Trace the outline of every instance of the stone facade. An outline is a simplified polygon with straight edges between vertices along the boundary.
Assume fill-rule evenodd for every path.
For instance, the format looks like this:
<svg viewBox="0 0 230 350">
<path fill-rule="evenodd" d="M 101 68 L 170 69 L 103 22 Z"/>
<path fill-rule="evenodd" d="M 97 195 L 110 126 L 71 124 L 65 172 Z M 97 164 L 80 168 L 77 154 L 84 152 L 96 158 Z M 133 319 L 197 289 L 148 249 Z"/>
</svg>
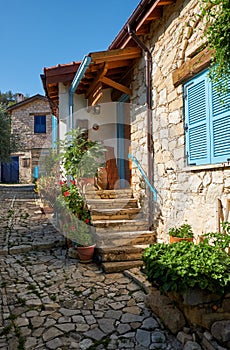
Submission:
<svg viewBox="0 0 230 350">
<path fill-rule="evenodd" d="M 19 156 L 19 183 L 30 183 L 33 179 L 33 168 L 39 164 L 39 158 L 42 150 L 44 151 L 51 147 L 52 137 L 52 113 L 47 98 L 40 95 L 36 95 L 28 99 L 18 103 L 9 108 L 9 112 L 11 113 L 11 129 L 13 134 L 18 134 L 20 139 L 21 149 L 13 155 Z M 39 115 L 46 115 L 46 133 L 34 133 L 34 117 Z"/>
<path fill-rule="evenodd" d="M 217 202 L 220 198 L 224 211 L 227 199 L 230 194 L 230 163 L 190 167 L 186 166 L 183 106 L 183 92 L 182 85 L 174 87 L 172 73 L 191 57 L 193 57 L 201 46 L 203 39 L 202 24 L 199 20 L 199 4 L 197 0 L 185 1 L 178 0 L 174 5 L 164 8 L 164 14 L 162 19 L 152 23 L 150 33 L 141 39 L 150 50 L 152 57 L 152 87 L 153 109 L 152 113 L 153 121 L 154 167 L 154 185 L 158 192 L 158 201 L 155 207 L 155 220 L 154 225 L 157 231 L 159 240 L 168 241 L 167 231 L 170 227 L 180 225 L 186 222 L 192 225 L 196 236 L 209 231 L 217 231 Z M 140 113 L 132 121 L 131 136 L 133 153 L 137 154 L 142 165 L 146 170 L 146 136 L 145 129 L 146 113 Z M 133 81 L 132 85 L 133 93 L 132 103 L 136 105 L 143 105 L 146 100 L 146 96 L 144 76 L 144 69 L 145 63 L 143 58 L 134 69 Z M 138 196 L 143 196 L 143 191 L 139 185 L 140 176 L 134 167 L 133 172 L 133 186 Z"/>
</svg>

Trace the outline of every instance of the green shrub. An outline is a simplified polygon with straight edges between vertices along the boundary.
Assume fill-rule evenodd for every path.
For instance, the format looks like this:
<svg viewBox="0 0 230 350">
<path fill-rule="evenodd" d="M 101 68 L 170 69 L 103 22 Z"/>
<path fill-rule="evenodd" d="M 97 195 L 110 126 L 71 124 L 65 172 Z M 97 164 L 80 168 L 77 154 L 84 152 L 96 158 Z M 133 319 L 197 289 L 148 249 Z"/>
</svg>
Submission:
<svg viewBox="0 0 230 350">
<path fill-rule="evenodd" d="M 180 238 L 193 238 L 194 235 L 192 229 L 191 225 L 187 224 L 183 224 L 178 228 L 170 228 L 169 231 L 169 235 L 172 236 Z"/>
<path fill-rule="evenodd" d="M 184 292 L 190 288 L 197 287 L 213 293 L 217 293 L 222 294 L 230 290 L 230 257 L 228 253 L 217 244 L 215 245 L 210 245 L 207 239 L 197 245 L 192 242 L 184 241 L 171 244 L 157 243 L 159 244 L 152 245 L 143 252 L 143 259 L 145 266 L 148 279 L 153 285 L 156 284 L 164 291 L 173 291 Z"/>
</svg>

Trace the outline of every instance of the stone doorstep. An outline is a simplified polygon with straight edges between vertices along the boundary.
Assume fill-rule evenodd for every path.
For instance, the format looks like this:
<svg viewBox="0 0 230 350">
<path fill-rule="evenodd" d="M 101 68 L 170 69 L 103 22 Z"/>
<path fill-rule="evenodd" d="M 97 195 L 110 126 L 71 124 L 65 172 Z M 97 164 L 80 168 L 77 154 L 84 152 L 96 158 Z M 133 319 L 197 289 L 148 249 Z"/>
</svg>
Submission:
<svg viewBox="0 0 230 350">
<path fill-rule="evenodd" d="M 115 190 L 88 190 L 86 189 L 85 193 L 86 199 L 107 199 L 126 198 L 133 198 L 132 190 L 130 189 L 125 189 L 119 190 L 121 189 Z"/>
<path fill-rule="evenodd" d="M 142 254 L 144 249 L 148 247 L 148 245 L 137 245 L 135 246 L 130 246 L 114 247 L 110 247 L 96 248 L 95 252 L 96 256 L 98 256 L 100 261 L 105 262 L 126 261 L 130 261 L 142 260 Z"/>
<path fill-rule="evenodd" d="M 109 199 L 95 199 L 87 198 L 87 204 L 90 210 L 91 209 L 102 209 L 106 208 L 110 209 L 121 208 L 123 209 L 128 208 L 138 208 L 138 200 L 134 198 L 129 198 Z"/>
<path fill-rule="evenodd" d="M 140 210 L 139 208 L 133 208 L 129 209 L 110 209 L 94 210 L 96 209 L 91 210 L 91 214 L 92 218 L 93 221 L 108 220 L 131 220 L 133 219 L 139 214 Z"/>
<path fill-rule="evenodd" d="M 128 269 L 136 267 L 141 267 L 143 264 L 144 263 L 140 260 L 136 260 L 138 261 L 122 261 L 110 262 L 106 262 L 102 263 L 101 267 L 105 273 L 111 273 L 122 272 Z"/>
<path fill-rule="evenodd" d="M 107 246 L 112 247 L 137 245 L 144 244 L 148 244 L 155 243 L 156 241 L 156 233 L 151 231 L 140 231 L 132 232 L 134 231 L 130 232 L 116 232 L 108 233 L 110 232 L 102 233 L 96 233 L 96 241 L 98 246 L 102 248 L 106 247 Z"/>
<path fill-rule="evenodd" d="M 99 220 L 93 221 L 93 225 L 95 226 L 96 230 L 97 233 L 102 232 L 108 232 L 108 230 L 117 231 L 133 231 L 133 232 L 141 230 L 147 230 L 148 228 L 148 222 L 145 220 L 138 220 L 132 219 L 134 220 Z"/>
</svg>

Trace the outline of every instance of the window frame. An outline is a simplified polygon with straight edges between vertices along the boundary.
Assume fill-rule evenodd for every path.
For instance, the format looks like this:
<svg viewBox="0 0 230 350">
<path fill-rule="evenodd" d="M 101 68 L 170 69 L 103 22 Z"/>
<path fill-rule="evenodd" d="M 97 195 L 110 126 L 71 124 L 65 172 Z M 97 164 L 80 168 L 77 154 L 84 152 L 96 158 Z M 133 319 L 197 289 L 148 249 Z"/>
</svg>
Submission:
<svg viewBox="0 0 230 350">
<path fill-rule="evenodd" d="M 34 134 L 46 134 L 46 129 L 47 129 L 46 125 L 47 119 L 46 115 L 34 115 Z M 40 120 L 40 122 L 37 121 Z M 40 128 L 41 130 L 38 129 Z M 42 121 L 43 119 L 43 123 Z"/>
<path fill-rule="evenodd" d="M 187 165 L 191 166 L 210 165 L 222 163 L 230 161 L 230 94 L 221 96 L 217 96 L 217 92 L 213 83 L 208 76 L 209 69 L 205 69 L 188 81 L 183 86 L 183 96 L 185 140 L 185 146 Z M 222 98 L 226 104 L 221 107 L 220 102 Z M 203 87 L 199 89 L 199 84 L 201 87 L 201 83 Z M 214 110 L 216 107 L 216 115 Z M 196 93 L 196 95 L 194 94 L 193 89 Z M 217 108 L 215 103 L 218 103 Z M 230 79 L 229 81 L 229 88 L 230 86 Z M 227 137 L 225 140 L 225 134 Z"/>
</svg>

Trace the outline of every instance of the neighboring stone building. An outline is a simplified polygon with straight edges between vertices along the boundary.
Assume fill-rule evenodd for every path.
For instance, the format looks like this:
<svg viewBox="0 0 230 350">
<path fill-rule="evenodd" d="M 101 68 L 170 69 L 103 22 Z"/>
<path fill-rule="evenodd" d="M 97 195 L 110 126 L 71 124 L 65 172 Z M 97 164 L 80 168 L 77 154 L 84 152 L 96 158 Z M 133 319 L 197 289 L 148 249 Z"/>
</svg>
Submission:
<svg viewBox="0 0 230 350">
<path fill-rule="evenodd" d="M 33 181 L 34 175 L 37 176 L 38 172 L 38 167 L 40 155 L 42 150 L 45 151 L 52 147 L 52 114 L 48 100 L 45 96 L 38 94 L 26 99 L 24 99 L 7 109 L 11 116 L 11 132 L 19 136 L 21 146 L 19 151 L 12 155 L 13 161 L 12 165 L 8 164 L 2 166 L 2 175 L 1 182 L 9 182 L 30 183 Z"/>
<path fill-rule="evenodd" d="M 219 226 L 219 219 L 223 212 L 227 220 L 228 211 L 227 204 L 230 197 L 230 126 L 229 95 L 219 97 L 207 76 L 210 63 L 210 53 L 204 41 L 203 24 L 200 20 L 200 3 L 196 0 L 151 0 L 142 0 L 136 9 L 106 51 L 87 54 L 81 62 L 44 69 L 43 83 L 48 95 L 53 101 L 54 105 L 59 105 L 60 119 L 66 119 L 68 128 L 75 127 L 75 122 L 79 119 L 86 119 L 87 111 L 94 111 L 94 107 L 100 102 L 101 115 L 88 113 L 88 122 L 92 131 L 91 138 L 97 137 L 97 131 L 93 131 L 93 125 L 97 126 L 104 122 L 105 118 L 112 123 L 110 130 L 111 134 L 118 135 L 114 149 L 120 174 L 126 172 L 120 168 L 125 165 L 119 160 L 123 157 L 126 163 L 129 152 L 134 156 L 145 171 L 149 181 L 157 192 L 157 200 L 151 204 L 152 194 L 148 189 L 136 163 L 132 162 L 131 177 L 124 177 L 132 186 L 135 196 L 139 197 L 143 206 L 149 204 L 146 210 L 158 235 L 158 239 L 168 240 L 167 232 L 170 227 L 187 223 L 191 224 L 197 236 L 208 231 L 215 231 Z M 105 108 L 117 102 L 117 109 Z M 130 102 L 130 108 L 124 107 L 123 101 Z M 68 106 L 69 96 L 73 97 L 73 104 Z M 123 148 L 123 156 L 118 152 Z M 100 139 L 104 140 L 102 132 Z"/>
</svg>

